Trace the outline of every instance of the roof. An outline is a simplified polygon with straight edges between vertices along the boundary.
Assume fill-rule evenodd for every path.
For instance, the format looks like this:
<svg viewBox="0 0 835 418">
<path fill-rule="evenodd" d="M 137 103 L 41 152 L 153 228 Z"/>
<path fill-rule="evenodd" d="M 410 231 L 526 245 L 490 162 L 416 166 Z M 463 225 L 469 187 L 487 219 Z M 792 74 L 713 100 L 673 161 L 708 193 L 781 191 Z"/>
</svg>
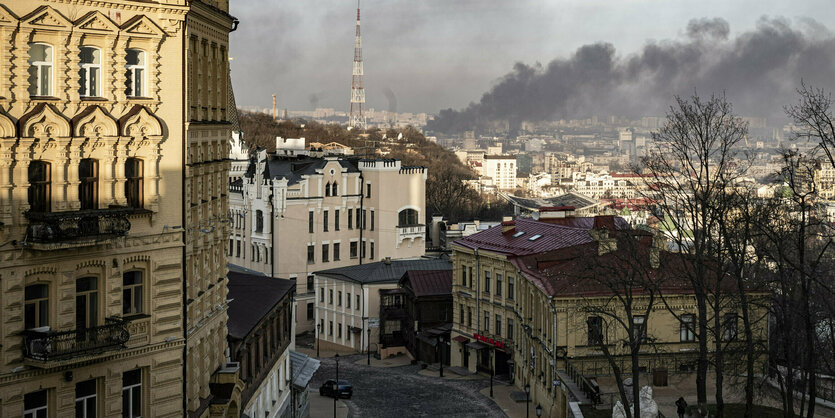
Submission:
<svg viewBox="0 0 835 418">
<path fill-rule="evenodd" d="M 227 328 L 229 337 L 243 340 L 269 312 L 286 297 L 295 291 L 295 280 L 280 279 L 259 275 L 238 272 L 230 270 L 228 274 L 228 298 L 233 300 L 229 303 Z"/>
<path fill-rule="evenodd" d="M 503 233 L 501 225 L 454 241 L 453 245 L 461 246 L 466 248 L 484 250 L 516 256 L 534 254 L 546 251 L 588 243 L 594 241 L 588 230 L 593 223 L 593 218 L 577 218 L 581 219 L 590 219 L 588 228 L 581 228 L 570 226 L 560 225 L 528 219 L 517 218 L 515 229 L 510 232 Z M 530 240 L 538 234 L 539 238 Z"/>
<path fill-rule="evenodd" d="M 513 155 L 486 155 L 485 154 L 484 159 L 488 159 L 505 160 L 505 159 L 510 160 L 510 159 L 515 160 L 517 156 Z"/>
<path fill-rule="evenodd" d="M 570 192 L 563 195 L 551 198 L 541 198 L 533 199 L 523 198 L 504 193 L 499 194 L 512 204 L 531 211 L 538 211 L 542 207 L 566 207 L 570 206 L 579 210 L 597 205 L 600 203 L 597 199 L 594 199 L 579 193 L 574 192 Z"/>
<path fill-rule="evenodd" d="M 400 281 L 401 286 L 410 288 L 416 297 L 444 295 L 451 295 L 452 289 L 452 269 L 445 270 L 427 270 L 407 271 L 403 276 Z"/>
<path fill-rule="evenodd" d="M 388 264 L 384 261 L 319 271 L 314 273 L 317 274 L 340 280 L 345 280 L 363 283 L 397 283 L 400 279 L 407 271 L 427 270 L 452 270 L 452 263 L 448 260 L 423 258 L 421 259 L 399 259 L 391 260 Z"/>
<path fill-rule="evenodd" d="M 289 185 L 298 183 L 304 175 L 312 175 L 319 174 L 316 170 L 322 170 L 328 162 L 325 158 L 321 158 L 306 156 L 299 156 L 290 158 L 284 157 L 270 156 L 266 165 L 265 171 L 265 177 L 272 178 L 286 178 Z M 336 161 L 349 172 L 359 172 L 359 170 L 354 162 L 348 159 L 339 158 Z"/>
<path fill-rule="evenodd" d="M 313 375 L 318 369 L 320 365 L 320 361 L 298 352 L 290 350 L 291 374 L 293 380 L 293 384 L 297 389 L 302 390 L 307 387 Z"/>
</svg>

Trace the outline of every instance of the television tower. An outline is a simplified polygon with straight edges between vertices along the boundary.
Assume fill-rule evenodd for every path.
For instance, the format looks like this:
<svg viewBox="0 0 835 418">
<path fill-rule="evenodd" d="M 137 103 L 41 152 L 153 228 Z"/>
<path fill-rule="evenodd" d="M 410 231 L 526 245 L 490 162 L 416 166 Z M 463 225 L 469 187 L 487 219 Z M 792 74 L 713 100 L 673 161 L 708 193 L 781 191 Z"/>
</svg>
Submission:
<svg viewBox="0 0 835 418">
<path fill-rule="evenodd" d="M 349 118 L 349 126 L 358 129 L 366 129 L 366 119 L 364 114 L 365 100 L 365 94 L 363 76 L 362 45 L 360 31 L 360 5 L 358 0 L 355 41 L 351 95 Z"/>
</svg>

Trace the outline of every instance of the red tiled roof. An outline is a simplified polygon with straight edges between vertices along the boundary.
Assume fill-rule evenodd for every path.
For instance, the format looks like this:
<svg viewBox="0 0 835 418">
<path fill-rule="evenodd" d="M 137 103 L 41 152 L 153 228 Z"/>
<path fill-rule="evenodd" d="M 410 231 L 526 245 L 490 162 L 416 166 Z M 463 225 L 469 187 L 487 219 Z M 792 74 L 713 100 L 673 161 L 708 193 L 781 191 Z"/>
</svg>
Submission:
<svg viewBox="0 0 835 418">
<path fill-rule="evenodd" d="M 452 287 L 452 269 L 448 270 L 416 270 L 406 271 L 400 281 L 401 285 L 407 284 L 413 291 L 416 297 L 443 295 L 451 295 Z"/>
<path fill-rule="evenodd" d="M 515 234 L 503 234 L 501 226 L 496 226 L 489 229 L 455 241 L 454 244 L 466 248 L 484 250 L 516 256 L 523 256 L 586 243 L 594 241 L 588 232 L 588 228 L 579 228 L 554 224 L 528 219 L 516 219 Z M 532 241 L 529 239 L 537 235 L 541 236 L 537 239 Z M 523 231 L 523 235 L 516 235 Z"/>
</svg>

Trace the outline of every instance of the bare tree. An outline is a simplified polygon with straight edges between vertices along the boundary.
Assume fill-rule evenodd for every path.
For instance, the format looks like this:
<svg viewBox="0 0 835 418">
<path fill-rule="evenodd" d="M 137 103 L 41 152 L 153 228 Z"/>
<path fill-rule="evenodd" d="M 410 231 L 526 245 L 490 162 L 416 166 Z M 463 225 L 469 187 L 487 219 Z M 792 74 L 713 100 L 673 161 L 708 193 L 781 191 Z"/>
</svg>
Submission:
<svg viewBox="0 0 835 418">
<path fill-rule="evenodd" d="M 731 104 L 722 96 L 712 96 L 706 101 L 695 95 L 688 100 L 676 96 L 676 105 L 669 109 L 665 125 L 653 134 L 655 148 L 642 161 L 643 168 L 651 174 L 651 195 L 645 196 L 658 201 L 657 214 L 669 223 L 670 237 L 679 250 L 685 273 L 694 293 L 696 308 L 698 355 L 696 376 L 698 405 L 701 414 L 707 414 L 707 374 L 711 353 L 716 377 L 716 392 L 717 416 L 721 418 L 724 413 L 723 384 L 725 362 L 721 337 L 723 323 L 719 314 L 727 305 L 725 295 L 728 259 L 720 229 L 720 220 L 728 218 L 733 208 L 728 202 L 737 181 L 744 172 L 748 162 L 738 149 L 747 134 L 747 124 L 733 113 Z M 670 308 L 671 313 L 678 318 L 678 314 Z"/>
<path fill-rule="evenodd" d="M 785 108 L 786 113 L 796 126 L 797 130 L 795 133 L 798 139 L 804 139 L 818 142 L 818 148 L 822 150 L 831 165 L 835 168 L 835 157 L 833 153 L 835 149 L 835 117 L 832 112 L 832 99 L 831 94 L 821 89 L 813 87 L 802 82 L 800 87 L 797 91 L 799 98 L 798 102 Z"/>
</svg>

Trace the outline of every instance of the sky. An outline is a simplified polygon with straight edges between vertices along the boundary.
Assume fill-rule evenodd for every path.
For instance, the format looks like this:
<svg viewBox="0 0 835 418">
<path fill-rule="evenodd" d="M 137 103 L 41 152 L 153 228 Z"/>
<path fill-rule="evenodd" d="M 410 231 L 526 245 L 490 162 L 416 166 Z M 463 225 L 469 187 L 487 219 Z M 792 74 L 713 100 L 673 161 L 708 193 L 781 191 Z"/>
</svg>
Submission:
<svg viewBox="0 0 835 418">
<path fill-rule="evenodd" d="M 585 45 L 610 44 L 614 58 L 625 61 L 644 52 L 647 45 L 678 46 L 692 41 L 691 23 L 696 19 L 725 21 L 730 41 L 761 28 L 764 21 L 785 24 L 811 38 L 831 38 L 834 27 L 825 27 L 826 22 L 835 22 L 835 11 L 830 0 L 504 0 L 363 0 L 362 5 L 362 29 L 367 107 L 382 110 L 437 113 L 444 108 L 461 109 L 478 100 L 513 72 L 517 62 L 533 68 L 558 60 L 571 60 Z M 356 2 L 348 0 L 232 0 L 230 12 L 241 21 L 237 31 L 230 34 L 233 84 L 238 106 L 270 107 L 273 93 L 277 94 L 279 109 L 304 110 L 325 107 L 348 111 L 355 25 Z"/>
</svg>

